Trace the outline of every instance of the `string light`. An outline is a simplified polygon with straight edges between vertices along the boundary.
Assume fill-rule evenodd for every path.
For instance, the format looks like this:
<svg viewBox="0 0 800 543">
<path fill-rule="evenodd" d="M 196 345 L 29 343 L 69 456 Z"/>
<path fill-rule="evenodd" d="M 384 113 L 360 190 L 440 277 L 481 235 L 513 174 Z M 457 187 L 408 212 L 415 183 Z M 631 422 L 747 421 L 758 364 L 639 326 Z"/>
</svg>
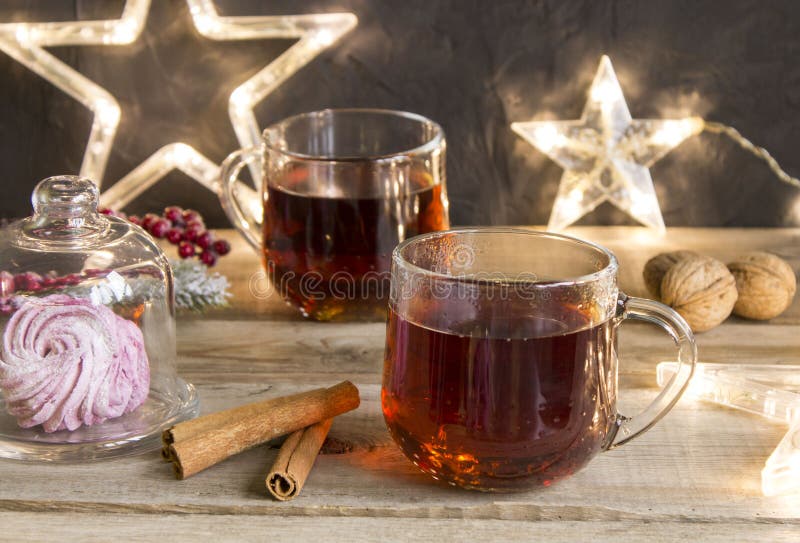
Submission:
<svg viewBox="0 0 800 543">
<path fill-rule="evenodd" d="M 32 22 L 0 23 L 0 49 L 19 62 L 77 100 L 93 112 L 94 117 L 79 175 L 94 179 L 102 189 L 105 170 L 122 113 L 117 101 L 110 93 L 46 51 L 44 47 L 71 45 L 95 45 L 116 46 L 132 44 L 141 36 L 152 0 L 127 0 L 120 19 L 36 23 Z M 291 76 L 358 25 L 356 15 L 349 13 L 334 13 L 272 16 L 220 16 L 212 0 L 186 0 L 195 27 L 202 36 L 217 41 L 283 38 L 298 38 L 297 42 L 269 64 L 234 90 L 229 99 L 229 116 L 239 143 L 243 148 L 259 144 L 261 130 L 253 111 L 254 107 Z M 219 166 L 192 147 L 182 142 L 174 142 L 159 149 L 101 195 L 101 205 L 120 209 L 173 170 L 178 169 L 210 190 L 216 190 Z M 257 192 L 243 185 L 240 190 L 249 199 L 257 199 Z M 259 164 L 250 164 L 253 179 L 260 183 Z"/>
<path fill-rule="evenodd" d="M 704 121 L 704 130 L 710 133 L 721 134 L 727 136 L 741 147 L 766 163 L 772 172 L 782 181 L 800 189 L 800 179 L 789 175 L 785 172 L 767 150 L 754 144 L 749 140 L 743 136 L 734 128 L 721 123 Z"/>
<path fill-rule="evenodd" d="M 771 496 L 800 490 L 800 393 L 800 365 L 755 365 L 699 363 L 684 395 L 752 413 L 777 422 L 788 424 L 790 428 L 767 460 L 762 471 L 762 494 Z M 674 362 L 662 362 L 657 365 L 657 383 L 663 387 L 677 371 L 678 364 Z"/>
<path fill-rule="evenodd" d="M 800 180 L 787 174 L 764 148 L 755 145 L 730 126 L 696 117 L 681 119 L 632 119 L 609 57 L 603 56 L 588 94 L 588 98 L 580 120 L 572 121 L 549 121 L 515 122 L 510 125 L 514 131 L 561 166 L 564 170 L 548 224 L 548 230 L 562 230 L 607 201 L 624 211 L 641 223 L 663 234 L 665 228 L 649 169 L 657 161 L 685 140 L 704 131 L 727 136 L 744 149 L 764 161 L 780 180 L 800 188 Z"/>
</svg>

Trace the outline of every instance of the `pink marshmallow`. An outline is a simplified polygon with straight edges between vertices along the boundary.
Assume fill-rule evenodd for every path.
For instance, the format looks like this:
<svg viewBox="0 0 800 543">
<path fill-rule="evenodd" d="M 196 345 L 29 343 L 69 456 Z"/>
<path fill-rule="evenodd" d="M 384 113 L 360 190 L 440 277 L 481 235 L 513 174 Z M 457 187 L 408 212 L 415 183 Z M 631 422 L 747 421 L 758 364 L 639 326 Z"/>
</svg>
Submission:
<svg viewBox="0 0 800 543">
<path fill-rule="evenodd" d="M 41 425 L 45 432 L 77 429 L 83 425 L 90 426 L 131 412 L 145 402 L 149 393 L 150 370 L 142 333 L 136 324 L 119 316 L 105 306 L 59 294 L 24 301 L 6 324 L 0 351 L 0 385 L 8 411 L 23 429 Z"/>
</svg>

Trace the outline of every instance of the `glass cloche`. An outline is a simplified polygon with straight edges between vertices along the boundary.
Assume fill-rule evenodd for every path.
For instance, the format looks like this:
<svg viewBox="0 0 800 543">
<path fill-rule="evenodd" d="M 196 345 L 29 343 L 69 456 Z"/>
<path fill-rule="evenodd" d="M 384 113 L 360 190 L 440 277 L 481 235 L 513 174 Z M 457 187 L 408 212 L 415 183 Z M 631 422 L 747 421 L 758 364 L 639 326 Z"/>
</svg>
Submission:
<svg viewBox="0 0 800 543">
<path fill-rule="evenodd" d="M 97 213 L 98 190 L 89 179 L 67 176 L 45 179 L 38 184 L 33 193 L 34 216 L 12 223 L 0 232 L 0 457 L 50 461 L 71 461 L 125 455 L 157 447 L 161 431 L 176 422 L 197 415 L 198 401 L 194 387 L 177 377 L 173 282 L 168 260 L 146 231 L 121 219 Z"/>
</svg>

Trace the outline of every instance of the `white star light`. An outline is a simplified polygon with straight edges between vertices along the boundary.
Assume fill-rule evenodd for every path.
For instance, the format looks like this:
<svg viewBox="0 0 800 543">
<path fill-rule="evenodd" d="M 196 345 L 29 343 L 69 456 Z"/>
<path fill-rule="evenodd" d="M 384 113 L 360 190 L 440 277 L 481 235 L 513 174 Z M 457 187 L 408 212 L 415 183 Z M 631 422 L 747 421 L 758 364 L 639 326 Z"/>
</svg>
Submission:
<svg viewBox="0 0 800 543">
<path fill-rule="evenodd" d="M 788 424 L 789 430 L 767 460 L 762 471 L 762 493 L 768 496 L 800 491 L 800 401 L 799 386 L 800 365 L 772 365 L 703 363 L 697 362 L 693 376 L 685 393 L 685 397 L 692 397 L 756 414 L 771 420 Z M 663 387 L 675 374 L 678 364 L 673 362 L 660 362 L 657 367 L 657 383 Z"/>
<path fill-rule="evenodd" d="M 64 45 L 126 45 L 135 42 L 141 35 L 152 0 L 128 0 L 119 19 L 108 20 L 35 23 L 0 23 L 0 49 L 83 104 L 95 114 L 79 175 L 91 178 L 102 188 L 105 169 L 121 115 L 119 104 L 110 93 L 46 51 L 44 47 Z M 194 25 L 200 34 L 212 40 L 247 40 L 277 38 L 300 38 L 276 59 L 234 90 L 229 97 L 229 115 L 240 145 L 246 147 L 257 145 L 260 140 L 260 128 L 253 112 L 254 107 L 287 79 L 356 26 L 358 17 L 351 13 L 336 13 L 278 16 L 247 16 L 225 17 L 219 16 L 212 0 L 187 0 Z M 175 168 L 180 170 L 210 190 L 217 192 L 219 166 L 192 147 L 182 142 L 175 142 L 161 148 L 101 195 L 101 205 L 115 209 L 120 209 Z M 252 165 L 253 179 L 260 183 L 257 165 Z M 255 192 L 243 185 L 241 189 L 255 199 Z"/>
<path fill-rule="evenodd" d="M 548 225 L 549 230 L 560 231 L 607 201 L 624 211 L 643 224 L 663 233 L 665 228 L 649 170 L 650 166 L 687 138 L 702 131 L 705 123 L 699 117 L 676 120 L 633 120 L 624 99 L 623 93 L 608 57 L 603 55 L 593 82 L 580 121 L 541 121 L 512 123 L 512 129 L 562 167 L 564 171 Z"/>
</svg>

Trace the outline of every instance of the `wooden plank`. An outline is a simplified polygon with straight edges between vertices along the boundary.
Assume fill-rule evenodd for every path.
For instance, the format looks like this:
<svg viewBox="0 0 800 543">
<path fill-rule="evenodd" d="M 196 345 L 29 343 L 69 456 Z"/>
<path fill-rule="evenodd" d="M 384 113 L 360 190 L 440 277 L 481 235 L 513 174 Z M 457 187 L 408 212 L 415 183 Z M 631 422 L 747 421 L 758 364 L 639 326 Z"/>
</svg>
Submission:
<svg viewBox="0 0 800 543">
<path fill-rule="evenodd" d="M 13 533 L 15 542 L 23 543 L 54 539 L 56 525 L 58 541 L 79 541 L 87 543 L 105 543 L 112 538 L 133 542 L 149 542 L 157 538 L 172 541 L 201 541 L 208 538 L 225 541 L 257 541 L 270 540 L 368 543 L 399 540 L 424 543 L 439 540 L 450 542 L 502 541 L 509 543 L 539 541 L 551 543 L 573 543 L 577 541 L 651 541 L 666 542 L 705 541 L 711 543 L 767 540 L 777 543 L 797 543 L 798 526 L 766 523 L 738 524 L 710 522 L 692 523 L 625 520 L 609 521 L 527 521 L 451 519 L 382 519 L 358 517 L 326 518 L 281 517 L 277 516 L 184 515 L 108 514 L 0 513 L 0 521 L 5 533 Z"/>
<path fill-rule="evenodd" d="M 262 381 L 292 381 L 313 383 L 319 380 L 354 379 L 364 383 L 380 383 L 384 346 L 384 325 L 380 323 L 299 323 L 292 321 L 218 320 L 193 320 L 179 322 L 180 372 L 195 383 L 216 383 L 222 373 L 226 382 L 251 383 Z M 734 320 L 697 337 L 701 360 L 708 362 L 767 364 L 800 364 L 800 336 L 797 332 L 797 325 L 756 323 Z M 621 380 L 624 386 L 652 386 L 656 362 L 675 358 L 675 349 L 667 335 L 653 325 L 626 323 L 621 327 L 619 348 Z"/>
<path fill-rule="evenodd" d="M 696 522 L 769 523 L 798 522 L 800 497 L 767 498 L 760 495 L 760 468 L 786 429 L 753 416 L 686 400 L 645 436 L 617 450 L 597 456 L 589 466 L 573 477 L 545 490 L 508 494 L 487 494 L 459 490 L 434 481 L 416 469 L 391 442 L 380 415 L 378 385 L 362 385 L 363 407 L 336 419 L 330 435 L 354 444 L 354 453 L 320 456 L 300 498 L 283 504 L 267 498 L 263 479 L 277 451 L 261 445 L 185 481 L 174 480 L 170 467 L 154 453 L 117 461 L 67 465 L 20 464 L 0 461 L 0 511 L 130 514 L 185 513 L 189 514 L 398 517 L 526 520 Z M 213 410 L 262 397 L 291 393 L 304 386 L 277 382 L 272 386 L 224 385 L 201 387 L 204 410 Z M 620 393 L 625 413 L 639 411 L 656 391 L 631 388 Z"/>
</svg>

